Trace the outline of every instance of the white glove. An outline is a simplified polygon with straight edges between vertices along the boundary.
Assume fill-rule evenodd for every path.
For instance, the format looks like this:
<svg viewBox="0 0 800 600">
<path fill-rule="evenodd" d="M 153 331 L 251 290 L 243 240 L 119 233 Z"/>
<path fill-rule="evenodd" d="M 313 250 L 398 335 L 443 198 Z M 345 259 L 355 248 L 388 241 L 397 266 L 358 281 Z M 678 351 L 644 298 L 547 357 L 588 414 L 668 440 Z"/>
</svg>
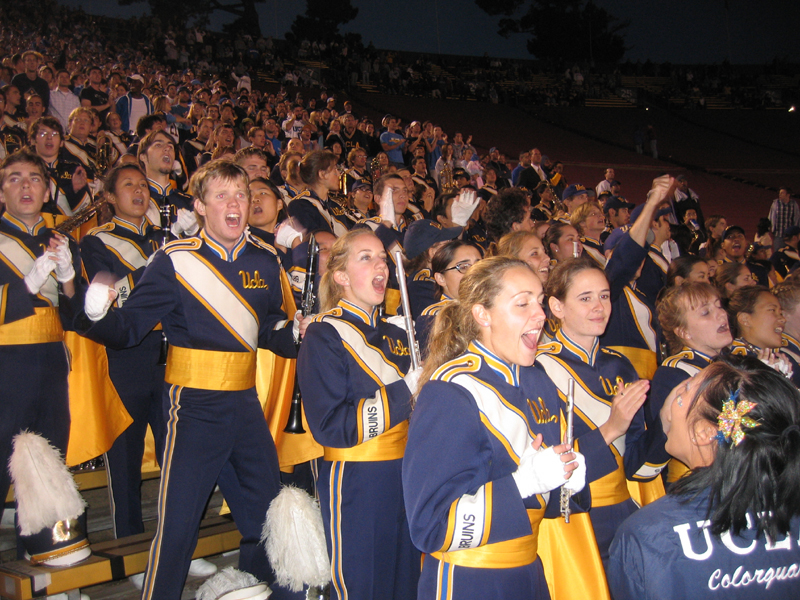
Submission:
<svg viewBox="0 0 800 600">
<path fill-rule="evenodd" d="M 303 317 L 302 311 L 298 310 L 294 313 L 292 329 L 293 337 L 296 343 L 299 343 L 300 339 L 300 327 L 301 321 Z"/>
<path fill-rule="evenodd" d="M 176 237 L 180 237 L 184 234 L 188 236 L 195 235 L 199 230 L 199 226 L 195 212 L 181 207 L 177 212 L 176 222 L 171 227 L 171 231 Z"/>
<path fill-rule="evenodd" d="M 106 314 L 114 300 L 116 296 L 116 291 L 109 286 L 101 283 L 92 283 L 87 290 L 85 296 L 84 311 L 89 319 L 94 322 L 101 320 Z"/>
<path fill-rule="evenodd" d="M 566 464 L 570 464 L 573 462 L 577 462 L 578 466 L 572 473 L 571 477 L 564 483 L 564 487 L 574 494 L 578 493 L 585 487 L 586 471 L 586 464 L 584 455 L 573 450 L 576 457 L 575 461 Z"/>
<path fill-rule="evenodd" d="M 24 276 L 24 281 L 28 290 L 32 294 L 38 294 L 47 281 L 51 273 L 56 267 L 56 254 L 50 251 L 46 251 L 39 257 L 35 260 L 32 268 L 29 273 Z"/>
<path fill-rule="evenodd" d="M 529 446 L 522 455 L 518 469 L 512 475 L 523 498 L 547 492 L 561 486 L 565 481 L 564 464 L 561 460 L 560 455 L 556 454 L 553 447 L 537 451 Z"/>
<path fill-rule="evenodd" d="M 55 268 L 56 278 L 59 283 L 65 283 L 75 279 L 75 272 L 72 261 L 72 255 L 69 246 L 69 242 L 65 239 L 57 241 L 57 249 L 55 253 Z"/>
<path fill-rule="evenodd" d="M 422 367 L 418 367 L 417 369 L 411 369 L 403 378 L 406 384 L 410 391 L 412 396 L 416 394 L 419 389 L 419 382 L 422 372 Z"/>
<path fill-rule="evenodd" d="M 402 315 L 393 315 L 385 318 L 386 322 L 391 324 L 405 331 L 406 331 L 406 318 Z"/>
<path fill-rule="evenodd" d="M 790 361 L 784 354 L 779 351 L 770 351 L 766 353 L 762 352 L 763 355 L 758 355 L 761 361 L 768 366 L 774 369 L 788 378 L 791 378 L 793 374 L 793 370 Z"/>
<path fill-rule="evenodd" d="M 480 200 L 475 191 L 470 189 L 467 189 L 462 191 L 456 199 L 452 202 L 451 209 L 452 220 L 455 226 L 465 227 L 478 205 Z"/>
<path fill-rule="evenodd" d="M 379 204 L 380 221 L 390 222 L 393 226 L 396 222 L 396 216 L 393 199 L 393 188 L 389 187 L 386 187 L 383 194 L 380 199 Z"/>
<path fill-rule="evenodd" d="M 302 237 L 302 234 L 293 228 L 292 224 L 287 220 L 280 225 L 275 234 L 275 242 L 279 245 L 291 250 L 295 240 Z"/>
</svg>

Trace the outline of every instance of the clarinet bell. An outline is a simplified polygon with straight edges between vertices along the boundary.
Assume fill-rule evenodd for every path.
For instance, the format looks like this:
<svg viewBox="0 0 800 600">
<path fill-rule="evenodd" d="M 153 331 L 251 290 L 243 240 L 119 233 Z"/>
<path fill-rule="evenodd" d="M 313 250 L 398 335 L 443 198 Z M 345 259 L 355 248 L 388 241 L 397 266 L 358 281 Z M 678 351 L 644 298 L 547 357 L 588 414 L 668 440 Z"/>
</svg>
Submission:
<svg viewBox="0 0 800 600">
<path fill-rule="evenodd" d="M 302 434 L 306 433 L 302 423 L 302 403 L 297 383 L 295 383 L 295 388 L 290 408 L 290 411 L 287 424 L 284 430 L 285 433 L 296 434 Z"/>
<path fill-rule="evenodd" d="M 167 364 L 167 360 L 169 345 L 166 335 L 162 332 L 159 357 L 157 365 L 160 366 L 164 366 Z"/>
</svg>

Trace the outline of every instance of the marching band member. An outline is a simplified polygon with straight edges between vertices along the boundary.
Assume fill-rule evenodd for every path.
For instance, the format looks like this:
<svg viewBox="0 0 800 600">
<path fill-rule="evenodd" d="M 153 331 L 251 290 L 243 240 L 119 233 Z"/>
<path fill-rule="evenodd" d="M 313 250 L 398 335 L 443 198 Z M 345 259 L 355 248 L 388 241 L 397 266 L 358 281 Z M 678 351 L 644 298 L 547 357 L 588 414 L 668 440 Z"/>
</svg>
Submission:
<svg viewBox="0 0 800 600">
<path fill-rule="evenodd" d="M 401 466 L 406 444 L 412 394 L 416 391 L 420 370 L 411 370 L 405 332 L 378 316 L 378 308 L 383 302 L 389 275 L 384 244 L 367 228 L 352 230 L 333 245 L 320 287 L 322 312 L 310 324 L 300 350 L 297 367 L 306 416 L 315 440 L 324 446 L 324 458 L 320 461 L 317 485 L 331 564 L 332 597 L 342 600 L 350 598 L 414 599 L 419 575 L 420 556 L 411 543 L 403 505 Z"/>
<path fill-rule="evenodd" d="M 780 303 L 782 312 L 785 318 L 784 329 L 782 335 L 782 344 L 781 351 L 793 362 L 794 370 L 792 378 L 794 384 L 800 386 L 800 347 L 800 285 L 795 277 L 789 277 L 771 290 Z"/>
<path fill-rule="evenodd" d="M 147 425 L 151 427 L 155 443 L 156 457 L 160 465 L 164 446 L 165 426 L 162 399 L 165 370 L 159 363 L 162 347 L 162 327 L 157 326 L 136 346 L 122 350 L 107 349 L 109 374 L 133 422 L 116 440 L 106 454 L 108 485 L 112 497 L 111 508 L 114 536 L 119 538 L 144 532 L 140 494 L 142 461 Z M 100 272 L 112 273 L 116 280 L 114 287 L 117 291 L 116 306 L 122 307 L 143 274 L 148 260 L 158 248 L 162 240 L 161 230 L 154 229 L 144 217 L 151 201 L 147 179 L 139 167 L 131 164 L 114 168 L 103 185 L 108 203 L 113 209 L 114 216 L 109 223 L 91 230 L 81 241 L 81 254 L 88 278 L 92 279 Z M 141 590 L 144 574 L 132 575 L 132 581 Z"/>
<path fill-rule="evenodd" d="M 710 364 L 732 341 L 727 315 L 715 288 L 707 283 L 693 283 L 688 281 L 680 285 L 668 288 L 658 302 L 657 310 L 662 330 L 672 355 L 666 358 L 658 368 L 651 383 L 651 389 L 648 401 L 644 406 L 647 426 L 652 428 L 659 418 L 660 411 L 669 393 L 682 382 L 698 373 Z M 673 458 L 669 464 L 667 483 L 673 483 L 688 470 Z M 698 259 L 701 265 L 705 266 L 704 261 Z"/>
<path fill-rule="evenodd" d="M 786 320 L 782 313 L 780 301 L 765 287 L 756 285 L 742 288 L 733 293 L 727 304 L 729 323 L 733 332 L 736 337 L 730 347 L 730 354 L 741 356 L 751 356 L 761 359 L 781 372 L 788 377 L 792 377 L 795 367 L 790 358 L 781 351 L 783 340 L 782 336 Z"/>
<path fill-rule="evenodd" d="M 588 259 L 571 259 L 558 264 L 549 277 L 546 289 L 551 312 L 560 322 L 552 342 L 540 348 L 537 360 L 555 384 L 562 396 L 566 398 L 568 378 L 575 379 L 575 445 L 587 458 L 587 474 L 592 496 L 591 521 L 601 558 L 605 561 L 608 556 L 608 548 L 618 525 L 637 508 L 630 496 L 625 479 L 644 481 L 657 477 L 669 458 L 663 447 L 663 432 L 657 427 L 646 430 L 642 406 L 649 388 L 648 380 L 640 380 L 630 361 L 616 351 L 600 346 L 600 337 L 607 327 L 612 310 L 610 285 L 602 269 Z"/>
<path fill-rule="evenodd" d="M 339 172 L 337 168 L 335 156 L 329 150 L 318 150 L 307 153 L 299 163 L 299 174 L 306 187 L 292 199 L 288 206 L 288 212 L 306 232 L 318 229 L 328 229 L 339 238 L 348 231 L 348 220 L 344 217 L 345 209 L 329 197 L 329 193 L 339 189 Z"/>
<path fill-rule="evenodd" d="M 583 247 L 580 241 L 580 236 L 577 231 L 572 225 L 558 221 L 551 223 L 542 241 L 553 263 L 557 263 L 567 259 L 581 255 L 583 251 Z"/>
<path fill-rule="evenodd" d="M 277 456 L 255 389 L 256 349 L 264 346 L 283 356 L 293 356 L 301 325 L 297 317 L 288 321 L 282 306 L 280 266 L 273 248 L 246 234 L 250 195 L 246 171 L 231 161 L 217 161 L 200 168 L 191 179 L 195 211 L 204 223 L 199 236 L 171 243 L 156 254 L 123 307 L 108 310 L 114 297 L 113 290 L 98 281 L 92 284 L 86 294 L 85 314 L 78 321 L 86 335 L 117 349 L 138 345 L 160 321 L 170 341 L 164 388 L 164 398 L 167 427 L 159 498 L 158 525 L 151 547 L 143 589 L 143 599 L 179 599 L 196 541 L 205 503 L 221 473 L 227 473 L 219 482 L 241 534 L 239 567 L 270 584 L 275 577 L 259 543 L 263 519 L 269 504 L 279 491 L 279 470 Z M 284 591 L 275 586 L 273 590 L 278 596 Z"/>
<path fill-rule="evenodd" d="M 560 419 L 557 392 L 542 370 L 534 367 L 538 338 L 545 319 L 542 307 L 542 284 L 525 263 L 508 257 L 492 257 L 475 264 L 459 283 L 459 300 L 446 305 L 437 317 L 423 378 L 431 377 L 420 392 L 411 421 L 408 446 L 403 463 L 403 480 L 406 506 L 414 544 L 425 553 L 418 598 L 469 599 L 524 597 L 550 599 L 541 560 L 537 557 L 538 529 L 544 516 L 557 516 L 560 503 L 559 485 L 578 493 L 583 487 L 585 468 L 583 458 L 560 441 Z"/>
<path fill-rule="evenodd" d="M 531 231 L 515 231 L 502 236 L 497 244 L 496 255 L 502 255 L 514 257 L 526 262 L 537 275 L 544 286 L 546 284 L 550 269 L 550 258 L 547 253 L 540 237 Z"/>
<path fill-rule="evenodd" d="M 583 251 L 601 267 L 605 267 L 606 261 L 602 243 L 599 238 L 605 229 L 605 216 L 598 202 L 593 200 L 581 205 L 574 211 L 570 217 L 570 223 L 577 230 L 581 236 L 580 241 L 583 247 Z"/>
<path fill-rule="evenodd" d="M 672 486 L 669 495 L 638 511 L 621 526 L 612 545 L 608 573 L 611 590 L 616 600 L 664 600 L 678 598 L 712 599 L 724 596 L 745 599 L 773 598 L 787 600 L 800 596 L 797 566 L 800 561 L 800 495 L 796 494 L 800 481 L 800 400 L 797 388 L 780 375 L 752 358 L 731 358 L 713 364 L 678 387 L 668 396 L 661 413 L 668 452 L 692 468 L 691 472 Z"/>
<path fill-rule="evenodd" d="M 27 150 L 21 150 L 6 157 L 0 165 L 0 202 L 4 209 L 0 225 L 0 379 L 3 383 L 3 399 L 0 405 L 0 497 L 5 498 L 9 488 L 8 461 L 11 454 L 13 436 L 26 429 L 43 436 L 66 456 L 70 425 L 68 390 L 69 363 L 64 344 L 64 327 L 71 324 L 74 313 L 84 301 L 76 273 L 80 271 L 80 259 L 76 243 L 47 227 L 41 213 L 49 188 L 47 167 L 40 157 Z"/>
<path fill-rule="evenodd" d="M 439 301 L 427 307 L 415 321 L 416 325 L 417 339 L 423 358 L 427 354 L 428 340 L 436 315 L 450 302 L 458 298 L 459 286 L 460 282 L 469 269 L 482 258 L 480 251 L 473 244 L 456 239 L 446 243 L 435 253 L 431 262 L 431 272 L 436 285 L 433 297 L 440 297 Z"/>
</svg>

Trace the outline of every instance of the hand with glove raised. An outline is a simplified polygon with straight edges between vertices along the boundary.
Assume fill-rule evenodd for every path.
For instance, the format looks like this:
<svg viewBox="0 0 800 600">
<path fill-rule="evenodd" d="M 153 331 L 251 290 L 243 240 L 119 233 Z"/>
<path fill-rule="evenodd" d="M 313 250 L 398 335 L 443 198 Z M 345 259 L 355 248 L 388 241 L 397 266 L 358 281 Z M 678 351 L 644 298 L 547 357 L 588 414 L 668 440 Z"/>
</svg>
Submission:
<svg viewBox="0 0 800 600">
<path fill-rule="evenodd" d="M 47 249 L 43 254 L 35 260 L 31 269 L 23 278 L 27 288 L 31 294 L 38 294 L 47 281 L 50 275 L 56 268 L 56 253 Z"/>
<path fill-rule="evenodd" d="M 191 236 L 196 234 L 200 229 L 196 214 L 191 210 L 180 208 L 177 212 L 176 222 L 171 225 L 171 232 L 177 237 L 181 237 L 182 235 Z"/>
<path fill-rule="evenodd" d="M 466 227 L 472 215 L 479 204 L 480 200 L 475 191 L 471 189 L 466 189 L 461 191 L 458 197 L 451 203 L 451 214 L 454 225 L 462 227 Z"/>
<path fill-rule="evenodd" d="M 289 250 L 293 249 L 294 241 L 302 239 L 302 234 L 293 227 L 293 223 L 289 218 L 279 225 L 275 232 L 275 243 Z"/>
<path fill-rule="evenodd" d="M 69 242 L 67 238 L 63 236 L 58 236 L 53 242 L 56 248 L 55 253 L 55 268 L 56 278 L 60 284 L 67 283 L 75 278 L 75 273 L 72 254 L 69 246 Z"/>
<path fill-rule="evenodd" d="M 86 291 L 84 303 L 84 311 L 89 319 L 94 322 L 101 320 L 107 313 L 107 312 L 116 298 L 117 292 L 111 287 L 103 283 L 93 282 Z"/>
<path fill-rule="evenodd" d="M 393 197 L 394 189 L 387 185 L 384 189 L 383 193 L 379 201 L 379 213 L 381 221 L 388 227 L 394 227 L 396 224 L 396 216 Z"/>
</svg>

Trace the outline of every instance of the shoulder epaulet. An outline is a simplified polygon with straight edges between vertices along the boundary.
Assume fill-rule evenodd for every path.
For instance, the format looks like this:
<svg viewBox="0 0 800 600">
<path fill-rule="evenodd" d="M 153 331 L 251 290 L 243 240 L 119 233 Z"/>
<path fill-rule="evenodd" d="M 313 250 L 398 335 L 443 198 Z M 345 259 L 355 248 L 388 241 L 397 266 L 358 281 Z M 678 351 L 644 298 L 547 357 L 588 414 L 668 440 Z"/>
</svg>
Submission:
<svg viewBox="0 0 800 600">
<path fill-rule="evenodd" d="M 741 342 L 734 340 L 731 345 L 730 350 L 730 354 L 738 356 L 748 356 L 748 350 L 746 346 Z"/>
<path fill-rule="evenodd" d="M 382 222 L 380 217 L 378 216 L 374 216 L 376 217 L 370 217 L 359 220 L 358 223 L 374 223 L 379 224 Z"/>
<path fill-rule="evenodd" d="M 428 306 L 422 311 L 421 315 L 426 316 L 433 316 L 437 314 L 446 306 L 453 300 L 442 300 L 438 302 Z"/>
<path fill-rule="evenodd" d="M 543 354 L 559 354 L 563 348 L 563 345 L 559 342 L 555 341 L 551 341 L 551 342 L 544 344 L 538 346 L 536 353 L 537 357 Z"/>
<path fill-rule="evenodd" d="M 91 229 L 87 234 L 88 235 L 95 236 L 101 232 L 110 231 L 114 230 L 115 226 L 114 222 L 110 222 L 105 224 Z"/>
<path fill-rule="evenodd" d="M 268 251 L 277 257 L 277 252 L 275 248 L 271 245 L 257 237 L 248 233 L 247 240 L 255 246 L 259 248 Z"/>
<path fill-rule="evenodd" d="M 690 350 L 685 350 L 678 353 L 667 358 L 662 362 L 662 366 L 672 367 L 674 368 L 683 360 L 692 360 L 694 357 L 694 352 Z"/>
<path fill-rule="evenodd" d="M 323 322 L 326 317 L 342 317 L 342 309 L 339 307 L 335 307 L 329 310 L 312 316 L 311 322 L 314 323 Z"/>
<path fill-rule="evenodd" d="M 624 355 L 616 351 L 606 347 L 602 347 L 601 346 L 600 351 L 608 355 L 618 357 L 624 357 Z"/>
<path fill-rule="evenodd" d="M 431 275 L 429 269 L 425 268 L 426 269 L 422 269 L 415 274 L 412 281 L 432 281 Z"/>
<path fill-rule="evenodd" d="M 479 355 L 472 353 L 466 353 L 448 361 L 441 365 L 431 376 L 431 380 L 450 381 L 458 375 L 477 372 L 480 368 L 482 360 Z"/>
<path fill-rule="evenodd" d="M 199 249 L 202 245 L 202 240 L 197 237 L 193 237 L 180 240 L 176 240 L 168 243 L 163 248 L 166 254 L 170 254 L 177 251 L 187 251 Z"/>
</svg>

